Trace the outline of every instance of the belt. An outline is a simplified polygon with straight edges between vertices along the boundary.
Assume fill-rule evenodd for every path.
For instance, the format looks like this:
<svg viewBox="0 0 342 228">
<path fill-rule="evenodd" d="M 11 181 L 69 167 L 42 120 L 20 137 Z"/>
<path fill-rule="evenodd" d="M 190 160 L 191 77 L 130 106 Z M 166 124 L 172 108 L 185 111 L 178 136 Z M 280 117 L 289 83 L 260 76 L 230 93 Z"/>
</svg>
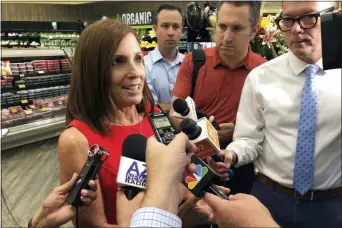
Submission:
<svg viewBox="0 0 342 228">
<path fill-rule="evenodd" d="M 302 195 L 299 193 L 294 189 L 286 187 L 274 181 L 268 177 L 260 173 L 257 174 L 257 179 L 265 185 L 271 187 L 280 192 L 287 195 L 294 197 L 295 199 L 306 200 L 326 200 L 342 196 L 342 187 L 331 189 L 326 190 L 308 191 L 306 194 Z"/>
</svg>

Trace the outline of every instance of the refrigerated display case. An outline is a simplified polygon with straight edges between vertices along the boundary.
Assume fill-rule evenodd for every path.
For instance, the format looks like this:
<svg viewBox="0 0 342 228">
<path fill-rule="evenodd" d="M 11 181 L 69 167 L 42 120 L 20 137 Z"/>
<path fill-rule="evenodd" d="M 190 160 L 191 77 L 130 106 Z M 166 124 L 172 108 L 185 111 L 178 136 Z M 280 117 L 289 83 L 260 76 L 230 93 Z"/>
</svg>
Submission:
<svg viewBox="0 0 342 228">
<path fill-rule="evenodd" d="M 63 50 L 43 49 L 2 49 L 1 74 L 1 129 L 9 131 L 2 137 L 2 149 L 6 149 L 57 136 L 65 126 L 65 111 L 71 75 L 71 61 Z"/>
</svg>

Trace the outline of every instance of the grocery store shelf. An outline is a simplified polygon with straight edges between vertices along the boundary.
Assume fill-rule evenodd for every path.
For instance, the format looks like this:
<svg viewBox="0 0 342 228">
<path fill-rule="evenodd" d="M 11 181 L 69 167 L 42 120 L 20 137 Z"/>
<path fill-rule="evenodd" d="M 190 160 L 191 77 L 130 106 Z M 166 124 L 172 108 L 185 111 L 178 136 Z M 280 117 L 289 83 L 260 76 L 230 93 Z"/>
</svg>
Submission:
<svg viewBox="0 0 342 228">
<path fill-rule="evenodd" d="M 9 131 L 8 129 L 1 129 L 1 138 L 5 137 L 7 135 Z"/>
<path fill-rule="evenodd" d="M 2 59 L 4 59 L 16 57 L 21 56 L 28 57 L 32 57 L 47 56 L 45 57 L 52 56 L 50 57 L 57 56 L 65 56 L 65 53 L 62 51 L 64 50 L 54 49 L 2 49 Z"/>
<path fill-rule="evenodd" d="M 70 47 L 74 48 L 77 46 L 75 45 L 60 45 L 62 44 L 58 45 L 47 45 L 45 44 L 40 47 L 60 47 L 58 48 Z"/>
<path fill-rule="evenodd" d="M 8 133 L 2 138 L 1 143 L 1 149 L 4 150 L 19 146 L 38 141 L 54 137 L 59 136 L 66 124 L 65 119 L 65 115 L 53 118 L 40 120 L 32 123 L 17 126 L 8 128 Z"/>
<path fill-rule="evenodd" d="M 42 37 L 39 39 L 44 40 L 78 40 L 78 37 Z"/>
</svg>

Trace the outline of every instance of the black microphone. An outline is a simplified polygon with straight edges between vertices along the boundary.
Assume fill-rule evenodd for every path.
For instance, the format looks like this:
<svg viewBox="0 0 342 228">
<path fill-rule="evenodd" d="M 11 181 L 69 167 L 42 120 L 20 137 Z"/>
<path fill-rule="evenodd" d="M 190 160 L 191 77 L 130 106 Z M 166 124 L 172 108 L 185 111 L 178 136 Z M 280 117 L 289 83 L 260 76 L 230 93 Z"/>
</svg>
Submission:
<svg viewBox="0 0 342 228">
<path fill-rule="evenodd" d="M 173 103 L 173 108 L 175 112 L 173 114 L 174 117 L 185 119 L 183 118 L 190 118 L 196 120 L 198 119 L 196 114 L 195 105 L 195 104 L 192 98 L 191 97 L 187 97 L 185 100 L 177 98 Z"/>
<path fill-rule="evenodd" d="M 176 99 L 173 103 L 173 108 L 176 112 L 185 117 L 189 114 L 190 110 L 190 109 L 187 102 L 185 100 L 181 99 Z M 197 109 L 195 109 L 196 114 L 198 119 L 205 117 L 205 118 L 209 119 L 210 117 L 202 111 Z M 219 126 L 218 122 L 214 119 L 212 123 L 215 129 L 220 129 Z"/>
<path fill-rule="evenodd" d="M 176 112 L 183 116 L 185 116 L 189 114 L 190 110 L 186 101 L 182 99 L 176 99 L 173 103 L 173 107 Z"/>
<path fill-rule="evenodd" d="M 191 158 L 191 162 L 195 164 L 196 165 L 196 169 L 195 173 L 189 173 L 185 178 L 183 182 L 183 184 L 187 187 L 189 191 L 197 197 L 202 197 L 205 192 L 211 193 L 216 195 L 223 199 L 228 199 L 228 196 L 223 193 L 219 190 L 217 186 L 212 183 L 217 176 L 217 174 L 205 163 L 199 158 L 195 155 L 194 154 Z"/>
<path fill-rule="evenodd" d="M 213 126 L 210 127 L 210 122 L 208 121 L 204 122 L 203 120 L 198 120 L 197 122 L 189 118 L 187 118 L 182 121 L 180 125 L 181 131 L 187 135 L 190 141 L 191 141 L 200 149 L 194 153 L 198 158 L 202 159 L 210 157 L 216 162 L 223 162 L 222 158 L 219 156 L 220 150 L 218 143 L 218 138 L 217 134 L 215 130 L 211 129 Z M 227 171 L 230 179 L 236 174 L 232 168 Z"/>
<path fill-rule="evenodd" d="M 208 119 L 211 117 L 203 112 L 203 111 L 196 109 L 196 113 L 198 117 L 198 119 L 199 119 L 204 117 Z M 218 130 L 220 129 L 219 124 L 215 118 L 212 122 L 213 127 Z"/>
<path fill-rule="evenodd" d="M 146 137 L 140 134 L 131 134 L 124 140 L 122 148 L 122 156 L 120 161 L 120 165 L 118 174 L 117 181 L 121 186 L 120 188 L 123 189 L 126 196 L 128 200 L 132 199 L 141 191 L 146 188 L 146 164 L 145 162 L 146 158 L 145 154 L 146 150 L 146 143 L 147 141 Z"/>
</svg>

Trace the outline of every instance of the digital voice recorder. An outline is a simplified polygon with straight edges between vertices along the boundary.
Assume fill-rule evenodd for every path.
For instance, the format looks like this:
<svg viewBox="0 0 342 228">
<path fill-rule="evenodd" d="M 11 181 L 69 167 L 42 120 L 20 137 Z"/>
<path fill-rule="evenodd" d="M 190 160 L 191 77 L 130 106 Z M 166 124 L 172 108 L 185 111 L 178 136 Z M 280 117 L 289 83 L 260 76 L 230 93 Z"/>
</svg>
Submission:
<svg viewBox="0 0 342 228">
<path fill-rule="evenodd" d="M 175 128 L 172 123 L 167 113 L 163 112 L 159 112 L 161 113 L 152 113 L 148 114 L 148 117 L 156 136 L 157 140 L 165 145 L 167 145 L 175 138 L 176 132 Z"/>
<path fill-rule="evenodd" d="M 93 144 L 88 150 L 88 158 L 81 171 L 75 183 L 69 193 L 69 195 L 67 201 L 70 204 L 76 207 L 80 206 L 83 203 L 80 198 L 82 189 L 90 189 L 89 185 L 88 184 L 90 180 L 94 180 L 100 169 L 101 169 L 102 165 L 109 155 L 109 153 L 103 149 L 103 148 L 96 144 Z"/>
</svg>

